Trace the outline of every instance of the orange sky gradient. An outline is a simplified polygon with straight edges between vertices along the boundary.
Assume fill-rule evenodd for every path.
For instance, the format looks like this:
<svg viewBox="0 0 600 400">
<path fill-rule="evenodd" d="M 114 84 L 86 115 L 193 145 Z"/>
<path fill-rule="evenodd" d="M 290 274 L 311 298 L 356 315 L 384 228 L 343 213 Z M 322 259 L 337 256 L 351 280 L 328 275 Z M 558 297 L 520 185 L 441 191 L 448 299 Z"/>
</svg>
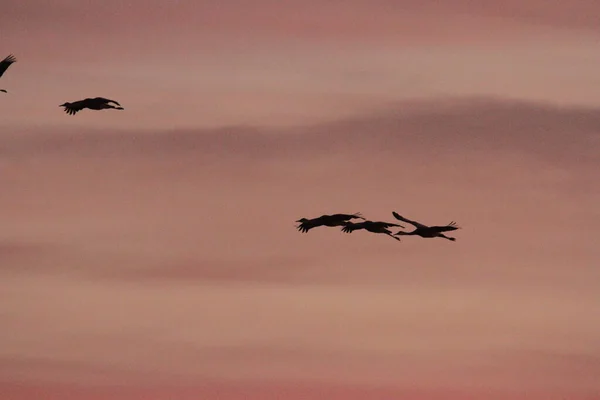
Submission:
<svg viewBox="0 0 600 400">
<path fill-rule="evenodd" d="M 57 0 L 50 2 L 16 1 L 4 7 L 0 19 L 0 58 L 12 53 L 19 59 L 0 79 L 8 93 L 0 95 L 0 321 L 0 397 L 12 400 L 315 399 L 414 399 L 419 400 L 600 399 L 600 247 L 594 231 L 600 222 L 600 3 L 596 1 L 465 1 L 368 0 L 294 1 L 85 1 Z M 328 227 L 297 233 L 293 221 L 322 214 L 362 212 L 367 218 L 394 222 L 391 210 L 425 223 L 444 224 L 454 220 L 464 228 L 456 232 L 457 241 L 403 237 L 401 242 L 362 231 L 347 235 Z M 84 111 L 70 117 L 57 105 L 95 95 L 119 100 L 126 111 Z"/>
</svg>

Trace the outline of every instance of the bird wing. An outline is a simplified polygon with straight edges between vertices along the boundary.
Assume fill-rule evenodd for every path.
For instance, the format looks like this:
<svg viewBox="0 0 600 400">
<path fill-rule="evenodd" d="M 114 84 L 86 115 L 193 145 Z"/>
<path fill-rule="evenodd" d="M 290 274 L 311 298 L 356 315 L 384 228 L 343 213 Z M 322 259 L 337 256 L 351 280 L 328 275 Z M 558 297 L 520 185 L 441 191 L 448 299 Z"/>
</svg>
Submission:
<svg viewBox="0 0 600 400">
<path fill-rule="evenodd" d="M 455 224 L 457 223 L 455 221 L 451 221 L 450 223 L 444 226 L 432 226 L 431 229 L 440 232 L 453 231 L 461 228 Z"/>
<path fill-rule="evenodd" d="M 297 230 L 304 233 L 308 232 L 308 231 L 316 226 L 318 226 L 308 222 L 304 222 L 296 226 Z"/>
<path fill-rule="evenodd" d="M 4 75 L 3 74 L 8 68 L 11 64 L 17 61 L 14 55 L 10 54 L 10 55 L 0 62 L 0 76 Z"/>
<path fill-rule="evenodd" d="M 324 224 L 327 219 L 331 217 L 327 215 L 322 215 L 322 216 L 310 219 L 308 222 L 311 224 L 314 224 L 315 226 L 319 226 Z"/>
<path fill-rule="evenodd" d="M 110 102 L 117 104 L 115 105 L 121 106 L 118 102 L 113 100 L 101 97 L 97 97 L 93 99 L 97 101 L 101 101 L 105 103 L 112 103 Z"/>
<path fill-rule="evenodd" d="M 400 215 L 394 211 L 392 213 L 395 218 L 404 222 L 406 222 L 412 225 L 416 228 L 428 228 L 427 226 L 415 221 L 410 220 Z"/>
<path fill-rule="evenodd" d="M 324 220 L 326 216 L 321 216 L 316 218 L 315 218 L 305 221 L 301 223 L 297 226 L 297 229 L 302 232 L 307 232 L 311 229 L 320 226 L 324 225 Z"/>
<path fill-rule="evenodd" d="M 395 227 L 399 227 L 403 228 L 405 227 L 399 224 L 390 223 L 378 221 L 373 223 L 380 226 L 384 228 Z"/>
<path fill-rule="evenodd" d="M 70 115 L 73 115 L 85 108 L 86 108 L 86 100 L 82 100 L 70 103 L 68 106 L 62 106 L 65 108 L 65 112 Z"/>
<path fill-rule="evenodd" d="M 335 214 L 327 216 L 323 216 L 329 218 L 333 220 L 340 220 L 345 221 L 350 220 L 354 218 L 359 219 L 364 219 L 366 218 L 362 217 L 361 213 L 357 212 L 358 213 L 350 214 Z"/>
<path fill-rule="evenodd" d="M 344 226 L 341 230 L 341 231 L 346 233 L 350 233 L 356 230 L 363 229 L 364 229 L 364 223 L 353 223 L 349 222 L 344 225 Z"/>
</svg>

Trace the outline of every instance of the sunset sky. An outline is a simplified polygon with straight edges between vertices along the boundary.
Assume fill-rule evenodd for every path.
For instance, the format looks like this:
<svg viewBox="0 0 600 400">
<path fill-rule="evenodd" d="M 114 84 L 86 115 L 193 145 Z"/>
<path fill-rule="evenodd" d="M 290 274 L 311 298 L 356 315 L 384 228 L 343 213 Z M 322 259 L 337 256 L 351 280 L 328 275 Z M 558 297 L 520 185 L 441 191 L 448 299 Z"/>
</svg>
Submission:
<svg viewBox="0 0 600 400">
<path fill-rule="evenodd" d="M 594 0 L 318 0 L 128 0 L 23 0 L 4 3 L 0 15 L 0 59 L 12 53 L 17 59 L 0 80 L 0 142 L 0 398 L 10 400 L 273 400 L 277 399 L 404 400 L 600 400 L 600 206 L 600 1 Z M 427 224 L 442 225 L 454 220 L 463 228 L 451 234 L 457 241 L 403 237 L 401 242 L 363 231 L 345 234 L 334 228 L 319 228 L 302 235 L 294 227 L 296 219 L 334 213 L 362 212 L 368 219 L 395 222 L 392 211 Z M 67 116 L 58 105 L 96 95 L 119 101 L 126 110 L 84 111 Z"/>
</svg>

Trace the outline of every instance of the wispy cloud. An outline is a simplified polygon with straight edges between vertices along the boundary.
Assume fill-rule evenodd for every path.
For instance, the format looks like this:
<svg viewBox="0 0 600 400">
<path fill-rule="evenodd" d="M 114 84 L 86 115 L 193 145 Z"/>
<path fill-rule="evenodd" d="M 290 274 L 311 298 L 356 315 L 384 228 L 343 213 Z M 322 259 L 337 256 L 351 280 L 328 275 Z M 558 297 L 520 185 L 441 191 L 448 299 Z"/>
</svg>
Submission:
<svg viewBox="0 0 600 400">
<path fill-rule="evenodd" d="M 1 251 L 4 325 L 0 355 L 1 371 L 6 380 L 62 382 L 84 385 L 119 383 L 136 386 L 137 395 L 157 381 L 169 386 L 228 380 L 244 386 L 258 399 L 271 386 L 306 383 L 313 389 L 288 389 L 291 396 L 328 390 L 346 396 L 346 389 L 330 389 L 349 382 L 392 389 L 390 393 L 416 393 L 424 399 L 432 392 L 447 400 L 465 393 L 487 399 L 493 393 L 524 392 L 543 398 L 549 389 L 575 395 L 594 394 L 598 369 L 595 342 L 600 327 L 592 316 L 599 305 L 595 283 L 598 248 L 591 232 L 600 217 L 595 210 L 600 192 L 588 183 L 597 180 L 599 111 L 509 100 L 479 98 L 410 102 L 347 119 L 295 128 L 238 127 L 209 130 L 142 131 L 55 131 L 26 129 L 3 133 L 3 194 L 0 198 L 5 249 Z M 362 231 L 347 235 L 332 227 L 301 234 L 293 227 L 295 219 L 333 212 L 363 212 L 369 219 L 392 220 L 392 209 L 429 224 L 457 220 L 462 227 L 456 244 L 408 237 L 400 243 Z M 367 398 L 388 389 L 357 389 L 354 399 Z M 19 251 L 33 243 L 46 243 L 41 251 Z M 206 394 L 206 386 L 189 389 L 191 393 Z M 265 380 L 272 382 L 252 393 Z"/>
<path fill-rule="evenodd" d="M 1 80 L 10 93 L 0 98 L 0 292 L 0 393 L 15 400 L 46 399 L 220 399 L 321 398 L 350 400 L 388 398 L 443 399 L 595 399 L 599 395 L 597 261 L 600 255 L 594 231 L 599 222 L 600 106 L 597 41 L 600 2 L 587 0 L 551 4 L 546 1 L 388 0 L 224 1 L 89 1 L 57 0 L 50 3 L 10 2 L 0 14 L 4 54 L 14 53 L 19 60 Z M 408 237 L 399 242 L 367 232 L 344 234 L 334 227 L 301 234 L 294 227 L 294 220 L 334 212 L 361 212 L 370 219 L 392 220 L 392 210 L 426 223 L 459 222 L 456 243 Z M 65 116 L 58 103 L 98 95 L 116 98 L 127 112 L 83 112 L 75 117 Z"/>
</svg>

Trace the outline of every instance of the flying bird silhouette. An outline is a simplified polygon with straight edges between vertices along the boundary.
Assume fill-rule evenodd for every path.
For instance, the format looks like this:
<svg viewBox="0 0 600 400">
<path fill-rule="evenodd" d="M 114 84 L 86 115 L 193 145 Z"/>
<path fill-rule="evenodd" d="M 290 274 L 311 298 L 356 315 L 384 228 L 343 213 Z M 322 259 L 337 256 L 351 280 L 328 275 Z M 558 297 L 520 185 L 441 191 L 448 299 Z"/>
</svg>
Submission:
<svg viewBox="0 0 600 400">
<path fill-rule="evenodd" d="M 355 213 L 353 214 L 343 214 L 323 215 L 319 217 L 311 219 L 304 218 L 294 221 L 301 223 L 296 227 L 300 232 L 307 233 L 310 229 L 321 226 L 334 227 L 339 226 L 343 226 L 349 221 L 353 219 L 366 219 L 359 213 Z"/>
<path fill-rule="evenodd" d="M 455 221 L 452 221 L 448 224 L 444 226 L 427 226 L 415 221 L 410 220 L 404 217 L 393 211 L 392 213 L 395 218 L 399 220 L 411 224 L 416 228 L 410 232 L 399 231 L 394 235 L 415 235 L 420 236 L 424 238 L 431 238 L 440 237 L 453 241 L 457 238 L 445 236 L 442 232 L 453 231 L 461 228 L 457 226 Z"/>
<path fill-rule="evenodd" d="M 346 233 L 350 233 L 356 230 L 364 229 L 370 232 L 374 233 L 378 233 L 385 234 L 391 237 L 396 240 L 400 241 L 400 238 L 393 235 L 391 231 L 386 228 L 395 227 L 399 227 L 404 228 L 404 226 L 397 224 L 378 221 L 370 221 L 366 220 L 366 221 L 355 223 L 351 222 L 347 222 L 341 230 Z"/>
<path fill-rule="evenodd" d="M 64 110 L 67 114 L 74 115 L 83 109 L 87 108 L 93 110 L 113 109 L 120 110 L 124 110 L 124 108 L 116 101 L 100 97 L 94 98 L 87 98 L 83 100 L 72 102 L 67 102 L 58 106 L 66 108 Z M 113 105 L 109 103 L 115 103 L 117 106 Z"/>
<path fill-rule="evenodd" d="M 11 54 L 5 58 L 3 59 L 5 60 L 0 61 L 0 77 L 1 77 L 11 64 L 17 61 L 13 54 Z M 7 90 L 3 89 L 0 89 L 0 93 L 1 92 L 7 93 Z"/>
</svg>

